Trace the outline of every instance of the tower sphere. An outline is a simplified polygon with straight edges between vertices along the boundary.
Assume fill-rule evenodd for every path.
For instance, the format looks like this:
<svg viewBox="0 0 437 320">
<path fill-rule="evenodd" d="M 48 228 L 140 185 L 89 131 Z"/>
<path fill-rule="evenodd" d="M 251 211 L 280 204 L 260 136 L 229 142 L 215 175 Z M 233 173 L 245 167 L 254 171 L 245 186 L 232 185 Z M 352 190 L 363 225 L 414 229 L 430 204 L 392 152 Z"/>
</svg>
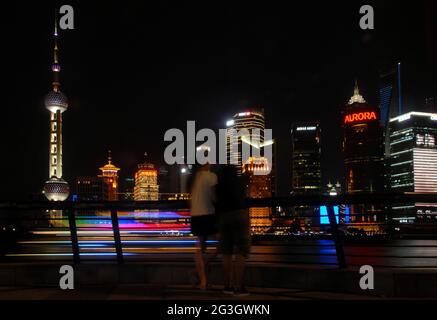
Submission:
<svg viewBox="0 0 437 320">
<path fill-rule="evenodd" d="M 47 109 L 51 112 L 56 113 L 58 110 L 62 112 L 61 113 L 67 110 L 68 106 L 68 101 L 67 97 L 61 92 L 59 91 L 51 91 L 46 95 L 45 100 L 45 105 Z"/>
<path fill-rule="evenodd" d="M 68 198 L 70 191 L 68 183 L 61 178 L 53 177 L 50 180 L 46 181 L 45 185 L 44 186 L 43 192 L 47 199 L 51 201 L 64 201 Z"/>
</svg>

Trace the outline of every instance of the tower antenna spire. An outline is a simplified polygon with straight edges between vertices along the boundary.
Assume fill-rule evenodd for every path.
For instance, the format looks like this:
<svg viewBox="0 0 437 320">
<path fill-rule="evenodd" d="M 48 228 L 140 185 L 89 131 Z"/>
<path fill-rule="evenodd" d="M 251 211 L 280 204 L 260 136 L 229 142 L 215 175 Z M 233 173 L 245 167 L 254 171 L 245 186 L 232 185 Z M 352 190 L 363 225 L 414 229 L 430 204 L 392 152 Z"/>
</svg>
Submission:
<svg viewBox="0 0 437 320">
<path fill-rule="evenodd" d="M 57 16 L 57 12 L 55 9 L 54 23 L 53 44 L 53 62 L 52 66 L 53 78 L 52 86 L 53 84 L 53 91 L 58 92 L 60 91 L 60 85 L 59 74 L 61 70 L 61 68 L 59 62 L 59 58 L 58 37 L 58 28 L 57 23 L 58 25 Z"/>
<path fill-rule="evenodd" d="M 58 36 L 57 18 L 57 11 L 55 8 L 54 21 L 54 35 L 55 37 Z"/>
<path fill-rule="evenodd" d="M 44 186 L 44 194 L 48 200 L 63 201 L 67 199 L 69 194 L 69 185 L 63 178 L 63 162 L 62 127 L 62 113 L 68 109 L 68 99 L 60 90 L 59 74 L 61 70 L 58 57 L 58 38 L 57 15 L 55 9 L 54 21 L 53 44 L 53 61 L 51 67 L 53 77 L 52 86 L 52 90 L 45 96 L 45 106 L 50 112 L 50 128 L 49 151 L 49 179 Z"/>
</svg>

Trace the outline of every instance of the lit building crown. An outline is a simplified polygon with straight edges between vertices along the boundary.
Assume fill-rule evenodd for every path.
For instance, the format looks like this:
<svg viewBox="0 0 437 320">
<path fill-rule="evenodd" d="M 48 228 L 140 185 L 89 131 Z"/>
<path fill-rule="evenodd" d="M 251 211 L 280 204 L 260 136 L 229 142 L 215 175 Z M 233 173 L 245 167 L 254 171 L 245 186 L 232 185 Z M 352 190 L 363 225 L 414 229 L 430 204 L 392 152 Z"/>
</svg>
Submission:
<svg viewBox="0 0 437 320">
<path fill-rule="evenodd" d="M 351 105 L 355 103 L 366 103 L 366 102 L 362 95 L 360 94 L 358 84 L 356 80 L 355 83 L 354 92 L 353 96 L 350 99 L 348 104 Z"/>
<path fill-rule="evenodd" d="M 243 167 L 243 173 L 247 172 L 258 175 L 262 175 L 263 173 L 270 172 L 270 166 L 267 158 L 263 157 L 249 157 L 244 166 Z"/>
<path fill-rule="evenodd" d="M 108 200 L 110 201 L 114 201 L 118 200 L 118 171 L 121 169 L 112 164 L 112 159 L 111 152 L 109 149 L 108 154 L 108 163 L 102 167 L 98 169 L 103 173 L 97 177 L 104 179 L 103 180 L 108 186 L 109 190 L 108 195 Z"/>
<path fill-rule="evenodd" d="M 112 165 L 112 160 L 111 151 L 108 151 L 108 163 L 98 169 L 102 171 L 102 175 L 105 176 L 110 176 L 117 175 L 117 174 L 120 169 L 113 164 Z"/>
</svg>

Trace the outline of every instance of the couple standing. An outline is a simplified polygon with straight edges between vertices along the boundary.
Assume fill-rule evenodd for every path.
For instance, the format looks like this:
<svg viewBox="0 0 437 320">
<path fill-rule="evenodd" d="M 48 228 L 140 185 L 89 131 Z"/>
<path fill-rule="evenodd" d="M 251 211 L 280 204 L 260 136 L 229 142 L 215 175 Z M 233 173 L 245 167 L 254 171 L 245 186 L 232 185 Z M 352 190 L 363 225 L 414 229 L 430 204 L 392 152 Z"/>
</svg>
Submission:
<svg viewBox="0 0 437 320">
<path fill-rule="evenodd" d="M 219 237 L 219 253 L 223 254 L 224 287 L 223 292 L 241 296 L 248 294 L 244 284 L 245 263 L 250 251 L 250 230 L 248 210 L 244 208 L 245 188 L 241 177 L 237 175 L 236 166 L 228 165 L 217 166 L 217 173 L 213 172 L 210 164 L 205 164 L 193 173 L 193 181 L 191 185 L 191 232 L 198 238 L 195 256 L 196 268 L 199 280 L 198 288 L 205 289 L 207 285 L 206 268 L 206 242 L 208 238 Z M 237 255 L 233 264 L 233 254 Z"/>
</svg>

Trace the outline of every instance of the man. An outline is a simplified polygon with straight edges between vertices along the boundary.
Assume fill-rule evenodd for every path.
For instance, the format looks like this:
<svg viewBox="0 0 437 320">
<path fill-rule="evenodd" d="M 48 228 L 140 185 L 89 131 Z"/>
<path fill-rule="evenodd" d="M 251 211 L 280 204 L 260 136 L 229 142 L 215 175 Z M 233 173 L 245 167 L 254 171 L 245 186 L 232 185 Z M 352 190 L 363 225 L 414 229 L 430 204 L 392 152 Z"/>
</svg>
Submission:
<svg viewBox="0 0 437 320">
<path fill-rule="evenodd" d="M 221 168 L 218 179 L 217 189 L 217 202 L 216 206 L 219 217 L 220 250 L 223 255 L 223 265 L 225 281 L 223 292 L 227 294 L 233 294 L 236 296 L 245 296 L 249 294 L 244 285 L 244 280 L 246 260 L 250 252 L 250 227 L 249 214 L 244 204 L 245 193 L 242 178 L 238 176 L 235 166 L 226 165 Z M 234 265 L 232 259 L 235 252 L 236 256 Z"/>
<path fill-rule="evenodd" d="M 194 179 L 191 188 L 191 231 L 193 235 L 197 236 L 198 241 L 196 247 L 195 258 L 196 268 L 199 280 L 198 288 L 205 291 L 207 284 L 207 280 L 205 267 L 206 259 L 206 240 L 213 235 L 217 234 L 218 230 L 217 221 L 215 213 L 215 208 L 213 204 L 215 197 L 214 188 L 217 183 L 217 178 L 216 174 L 210 171 L 210 164 L 202 165 L 195 174 L 194 172 Z"/>
</svg>

